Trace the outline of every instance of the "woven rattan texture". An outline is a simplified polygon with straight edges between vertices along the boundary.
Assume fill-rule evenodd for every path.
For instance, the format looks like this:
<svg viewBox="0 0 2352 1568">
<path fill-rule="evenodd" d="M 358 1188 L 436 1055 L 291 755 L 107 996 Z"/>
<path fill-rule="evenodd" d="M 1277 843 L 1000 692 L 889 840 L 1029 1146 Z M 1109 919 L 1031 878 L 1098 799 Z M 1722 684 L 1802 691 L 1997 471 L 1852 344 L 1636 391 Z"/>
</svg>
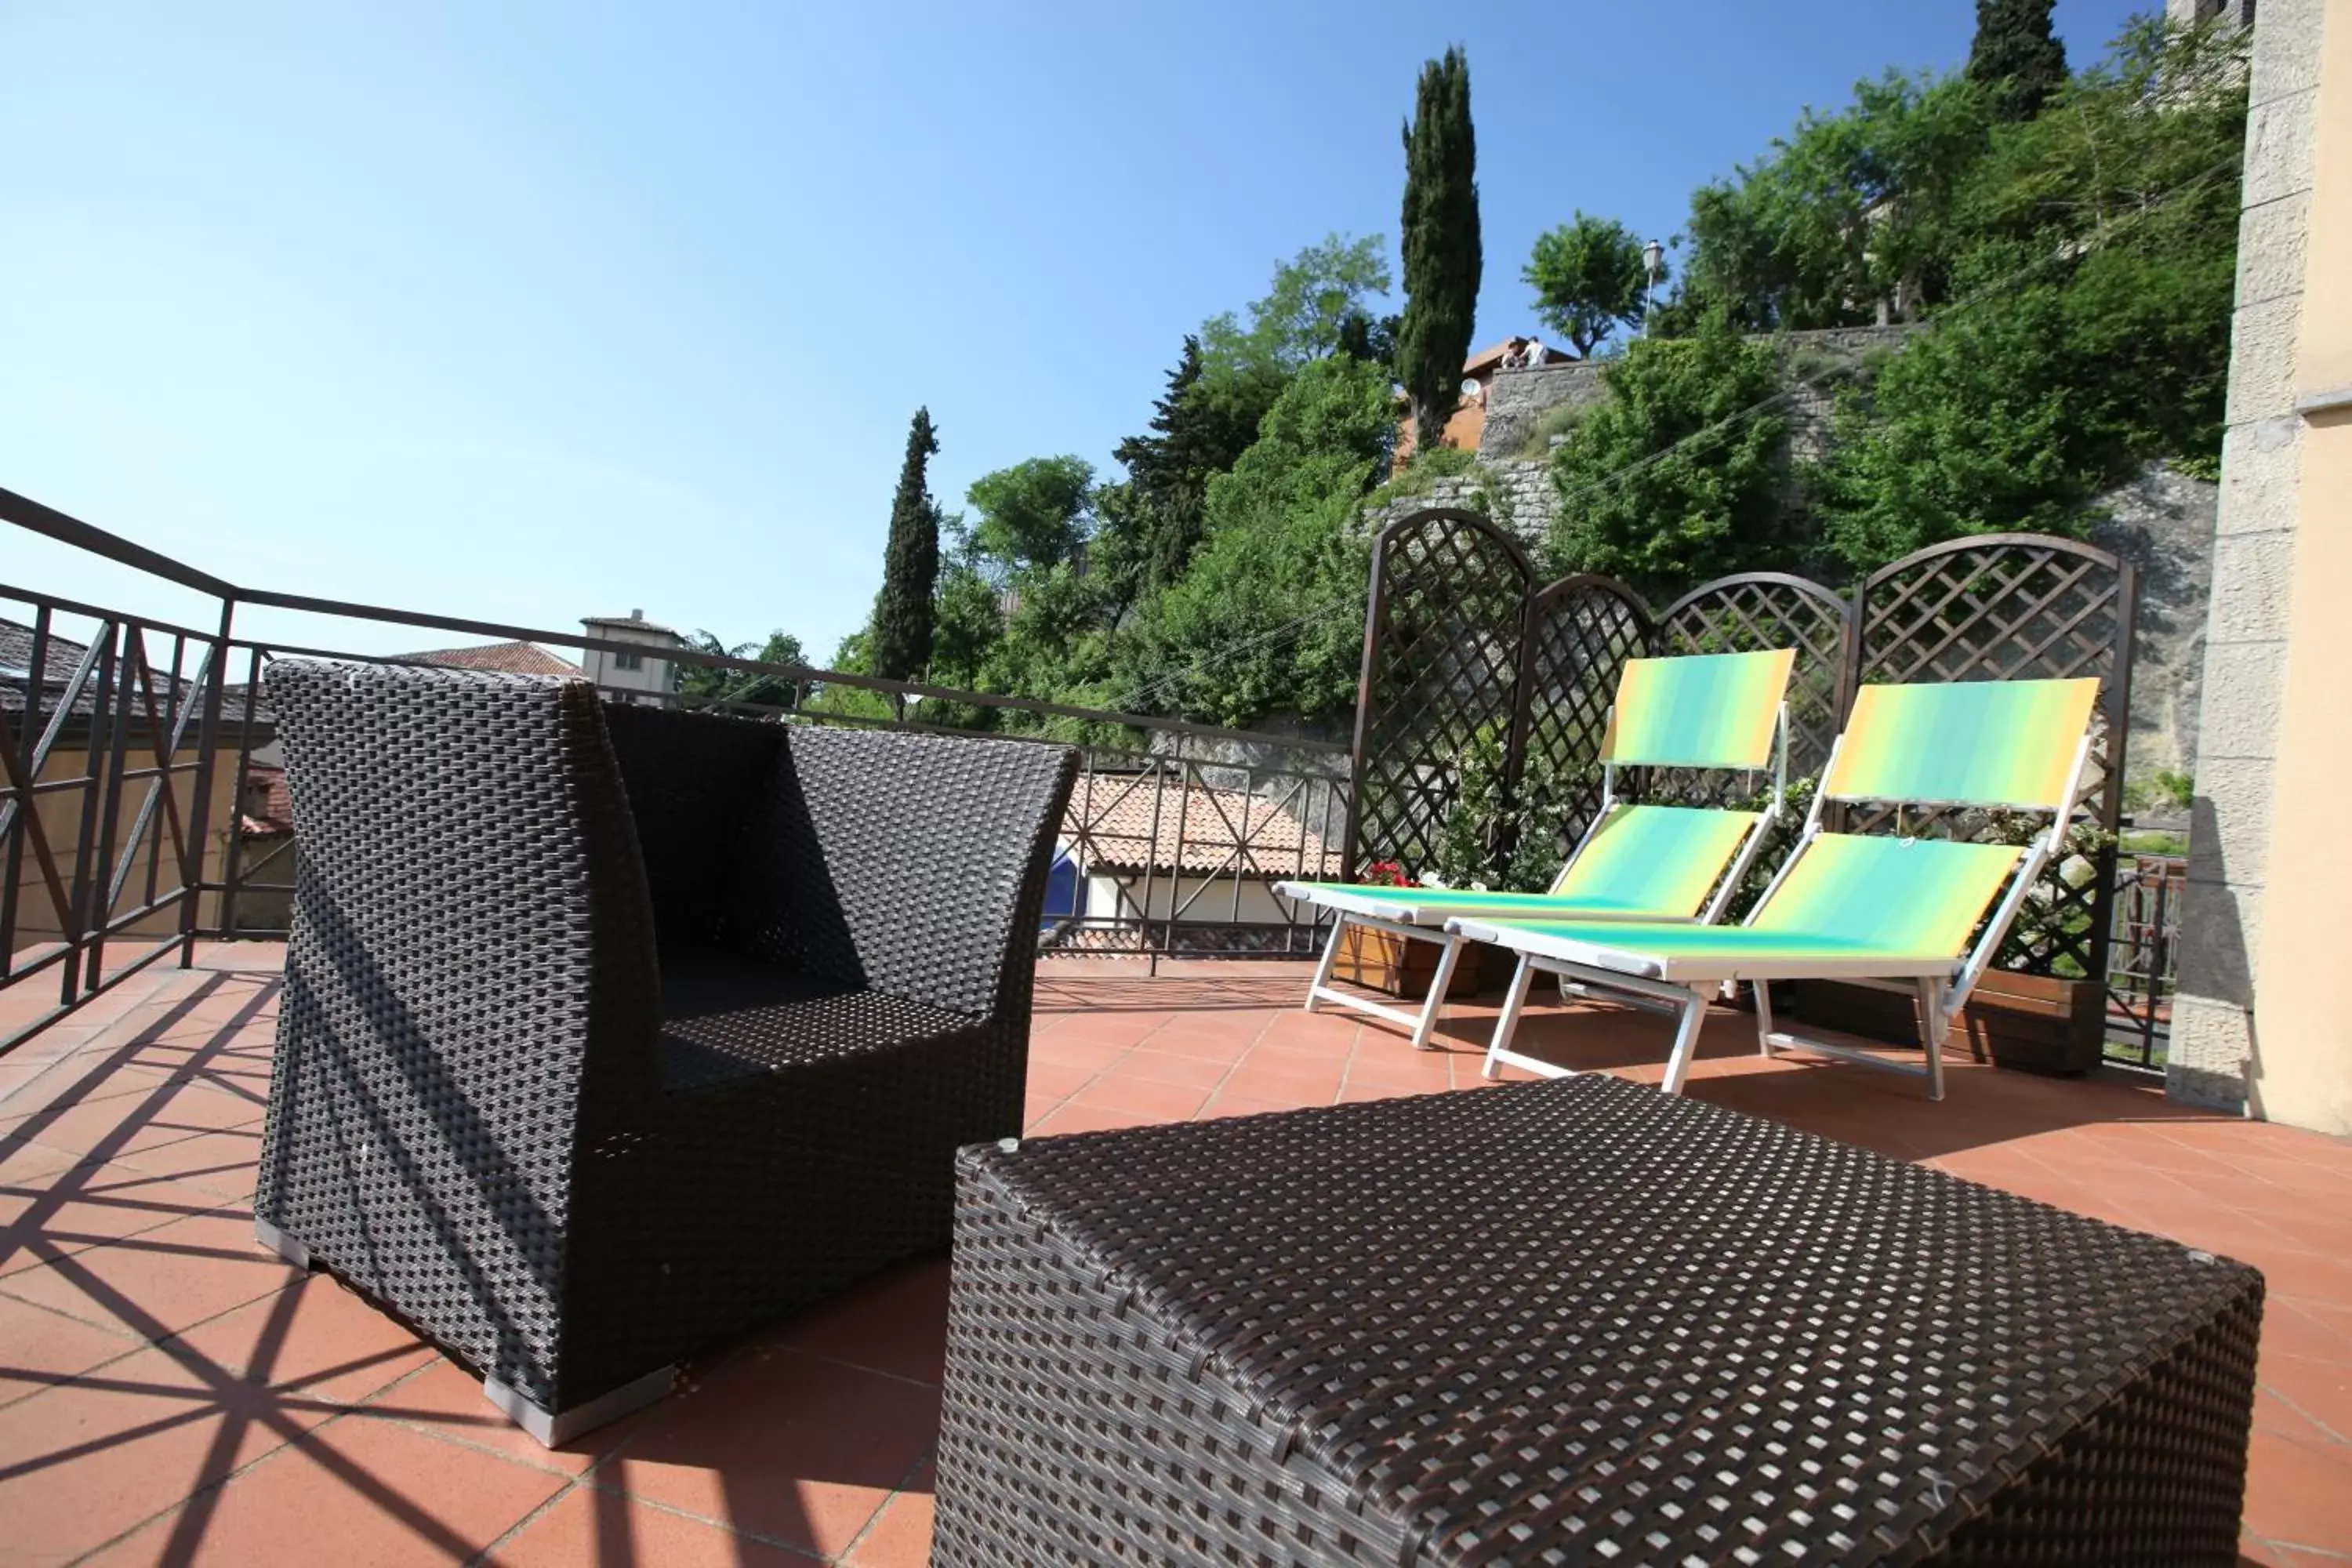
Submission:
<svg viewBox="0 0 2352 1568">
<path fill-rule="evenodd" d="M 1770 1123 L 1597 1076 L 1475 1092 L 1026 1142 L 963 1155 L 934 1561 L 942 1563 L 2234 1563 L 2263 1287 L 2252 1269 Z"/>
<path fill-rule="evenodd" d="M 680 757 L 736 763 L 760 741 L 731 721 L 676 714 L 658 731 L 625 715 L 626 769 L 607 740 L 607 713 L 584 683 L 482 674 L 279 661 L 269 672 L 303 849 L 256 1212 L 467 1362 L 549 1410 L 569 1409 L 948 1237 L 956 1147 L 1017 1129 L 1043 880 L 1075 761 L 1054 748 L 914 738 L 852 792 L 838 778 L 878 754 L 778 726 L 763 775 L 716 790 Z M 728 948 L 725 912 L 747 902 L 825 917 L 824 889 L 859 884 L 859 857 L 933 856 L 928 899 L 964 887 L 1002 890 L 1000 903 L 908 910 L 908 927 L 945 946 L 935 971 L 908 961 L 893 934 L 835 913 L 823 933 L 863 976 L 985 975 L 978 1007 L 794 969 Z M 801 834 L 803 858 L 771 853 L 780 812 L 810 796 L 833 802 L 823 835 Z M 667 828 L 641 848 L 632 822 L 690 822 L 725 848 L 714 858 Z M 667 883 L 674 983 L 665 987 L 649 887 Z M 714 897 L 684 880 L 716 866 L 724 881 Z M 740 821 L 709 814 L 733 798 Z"/>
</svg>

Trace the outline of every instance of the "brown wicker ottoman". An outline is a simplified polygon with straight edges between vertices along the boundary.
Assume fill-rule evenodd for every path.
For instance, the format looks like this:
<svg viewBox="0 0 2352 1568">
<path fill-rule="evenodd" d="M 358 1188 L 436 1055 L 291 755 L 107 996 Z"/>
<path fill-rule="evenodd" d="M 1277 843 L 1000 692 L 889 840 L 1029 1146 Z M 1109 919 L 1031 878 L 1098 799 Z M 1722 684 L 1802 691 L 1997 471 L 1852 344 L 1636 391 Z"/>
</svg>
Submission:
<svg viewBox="0 0 2352 1568">
<path fill-rule="evenodd" d="M 2235 1563 L 2263 1282 L 2252 1268 L 1756 1119 L 1591 1075 L 1555 1082 L 965 1150 L 961 1158 L 934 1563 Z"/>
</svg>

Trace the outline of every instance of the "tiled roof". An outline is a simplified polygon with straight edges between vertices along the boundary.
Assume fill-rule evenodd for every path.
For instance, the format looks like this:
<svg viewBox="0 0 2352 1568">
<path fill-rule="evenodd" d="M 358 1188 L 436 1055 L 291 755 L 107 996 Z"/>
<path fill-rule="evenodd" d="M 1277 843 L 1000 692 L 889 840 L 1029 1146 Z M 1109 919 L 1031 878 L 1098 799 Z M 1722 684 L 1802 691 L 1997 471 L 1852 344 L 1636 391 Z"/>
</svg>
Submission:
<svg viewBox="0 0 2352 1568">
<path fill-rule="evenodd" d="M 1181 847 L 1182 868 L 1186 873 L 1234 873 L 1236 847 L 1240 847 L 1241 876 L 1260 879 L 1337 876 L 1339 858 L 1317 832 L 1277 805 L 1243 791 L 1184 785 L 1174 778 L 1160 779 L 1155 807 L 1155 778 L 1145 776 L 1095 775 L 1073 795 L 1060 842 L 1081 857 L 1089 868 L 1124 872 L 1174 871 Z"/>
<path fill-rule="evenodd" d="M 542 675 L 576 676 L 581 672 L 578 666 L 533 643 L 516 641 L 418 652 L 394 656 L 399 661 L 427 664 L 438 667 Z"/>
<path fill-rule="evenodd" d="M 26 706 L 26 681 L 30 670 L 34 637 L 33 627 L 0 617 L 0 711 L 23 712 Z M 88 651 L 89 646 L 52 631 L 43 653 L 42 684 L 44 714 L 53 711 L 57 699 Z M 175 690 L 184 690 L 188 682 L 173 680 L 163 672 L 151 671 L 149 679 L 157 714 L 166 711 Z M 93 709 L 96 671 L 71 704 L 74 714 L 88 715 Z M 143 718 L 143 706 L 134 705 L 134 713 Z"/>
</svg>

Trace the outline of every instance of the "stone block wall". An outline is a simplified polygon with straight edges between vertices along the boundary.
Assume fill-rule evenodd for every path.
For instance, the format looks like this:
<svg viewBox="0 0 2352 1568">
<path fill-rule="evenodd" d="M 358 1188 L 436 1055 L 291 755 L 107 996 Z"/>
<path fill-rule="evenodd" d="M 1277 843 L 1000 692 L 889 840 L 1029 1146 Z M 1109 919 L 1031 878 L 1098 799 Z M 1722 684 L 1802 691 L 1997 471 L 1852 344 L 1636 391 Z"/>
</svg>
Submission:
<svg viewBox="0 0 2352 1568">
<path fill-rule="evenodd" d="M 1603 375 L 1606 361 L 1577 361 L 1527 369 L 1499 371 L 1488 387 L 1486 415 L 1478 448 L 1482 460 L 1512 461 L 1519 459 L 1545 415 L 1561 406 L 1590 408 L 1609 396 Z"/>
<path fill-rule="evenodd" d="M 2302 326 L 2305 247 L 2314 184 L 2321 24 L 2328 0 L 2264 0 L 2254 34 L 2228 408 L 2202 670 L 2202 729 L 2168 1079 L 2175 1097 L 2234 1110 L 2246 1103 L 2261 930 L 2287 648 L 2287 588 L 2294 554 L 2304 426 L 2296 412 L 2294 388 Z"/>
</svg>

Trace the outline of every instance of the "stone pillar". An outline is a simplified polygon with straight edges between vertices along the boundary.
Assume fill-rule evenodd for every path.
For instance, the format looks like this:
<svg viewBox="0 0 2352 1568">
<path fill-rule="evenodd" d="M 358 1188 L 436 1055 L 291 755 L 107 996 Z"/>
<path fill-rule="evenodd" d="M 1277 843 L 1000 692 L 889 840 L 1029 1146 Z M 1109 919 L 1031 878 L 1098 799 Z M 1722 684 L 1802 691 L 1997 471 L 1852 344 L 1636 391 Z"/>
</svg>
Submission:
<svg viewBox="0 0 2352 1568">
<path fill-rule="evenodd" d="M 2261 1037 L 2257 1026 L 2258 962 L 2265 918 L 2337 920 L 2334 910 L 2268 909 L 2283 705 L 2290 645 L 2290 602 L 2304 519 L 2302 461 L 2306 431 L 2296 392 L 2308 288 L 2340 291 L 2347 284 L 2306 268 L 2306 240 L 2313 211 L 2323 24 L 2352 28 L 2352 0 L 2264 0 L 2254 26 L 2239 262 L 2223 458 L 2202 682 L 2202 709 L 2188 893 L 2184 908 L 2168 1077 L 2173 1095 L 2234 1110 L 2247 1105 Z M 2338 100 L 2352 92 L 2352 81 L 2332 83 Z"/>
</svg>

